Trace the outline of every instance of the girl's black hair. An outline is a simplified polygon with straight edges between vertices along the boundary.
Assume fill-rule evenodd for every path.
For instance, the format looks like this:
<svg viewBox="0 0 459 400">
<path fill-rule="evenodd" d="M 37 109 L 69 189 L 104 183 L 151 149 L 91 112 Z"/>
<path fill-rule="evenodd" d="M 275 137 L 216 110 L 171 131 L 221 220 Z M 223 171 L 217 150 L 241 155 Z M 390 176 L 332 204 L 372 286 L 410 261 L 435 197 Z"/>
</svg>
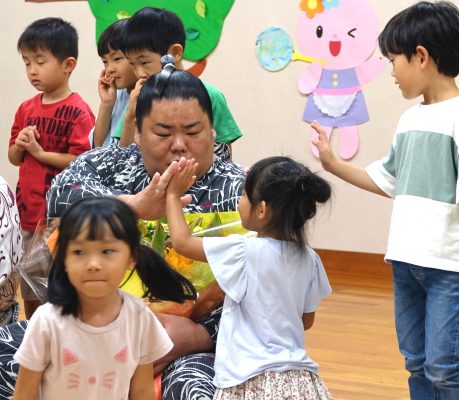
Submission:
<svg viewBox="0 0 459 400">
<path fill-rule="evenodd" d="M 167 64 L 162 71 L 155 74 L 148 78 L 142 86 L 138 97 L 136 109 L 136 116 L 138 131 L 141 132 L 144 118 L 149 115 L 153 108 L 153 102 L 156 100 L 169 100 L 180 99 L 189 100 L 196 99 L 204 113 L 206 113 L 212 126 L 213 122 L 212 104 L 208 93 L 201 80 L 189 72 L 181 70 L 176 70 L 172 64 Z M 161 90 L 157 89 L 161 86 Z"/>
<path fill-rule="evenodd" d="M 437 66 L 439 73 L 455 78 L 459 73 L 459 8 L 451 2 L 445 1 L 438 1 L 434 2 L 420 1 L 398 13 L 389 20 L 379 37 L 379 46 L 382 54 L 386 57 L 391 53 L 397 55 L 402 54 L 406 56 L 409 61 L 416 52 L 416 46 L 424 46 Z"/>
<path fill-rule="evenodd" d="M 84 227 L 88 228 L 88 240 L 99 240 L 103 238 L 105 230 L 108 226 L 115 237 L 129 245 L 132 254 L 136 259 L 137 263 L 135 268 L 145 288 L 144 297 L 179 302 L 189 299 L 196 300 L 196 291 L 191 282 L 170 267 L 163 258 L 154 251 L 140 243 L 141 236 L 137 226 L 137 216 L 129 206 L 113 197 L 95 197 L 78 201 L 67 209 L 60 220 L 57 245 L 48 280 L 48 289 L 47 296 L 49 302 L 62 307 L 62 315 L 78 315 L 78 294 L 70 282 L 65 267 L 65 260 L 69 243 L 76 238 Z"/>
<path fill-rule="evenodd" d="M 251 204 L 255 205 L 264 200 L 271 209 L 271 218 L 268 224 L 269 229 L 279 234 L 280 239 L 293 242 L 303 249 L 306 242 L 304 227 L 306 222 L 316 214 L 317 208 L 317 203 L 325 203 L 331 197 L 331 188 L 328 182 L 312 172 L 305 166 L 288 157 L 276 156 L 260 160 L 251 167 L 247 175 L 245 183 L 245 192 Z"/>
</svg>

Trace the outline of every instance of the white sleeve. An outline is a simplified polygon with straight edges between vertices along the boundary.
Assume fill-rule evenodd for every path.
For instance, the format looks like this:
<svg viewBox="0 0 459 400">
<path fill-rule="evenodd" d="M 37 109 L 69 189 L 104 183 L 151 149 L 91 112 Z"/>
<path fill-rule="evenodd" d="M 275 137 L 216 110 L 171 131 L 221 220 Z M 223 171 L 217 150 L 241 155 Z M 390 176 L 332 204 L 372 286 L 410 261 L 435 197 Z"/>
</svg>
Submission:
<svg viewBox="0 0 459 400">
<path fill-rule="evenodd" d="M 162 357 L 169 353 L 173 346 L 173 344 L 165 329 L 151 310 L 146 306 L 142 312 L 141 310 L 142 326 L 141 337 L 140 341 L 141 345 L 140 354 L 139 365 L 152 363 Z"/>
<path fill-rule="evenodd" d="M 217 281 L 222 290 L 233 300 L 238 304 L 245 295 L 247 288 L 246 253 L 246 245 L 244 237 L 240 235 L 231 235 L 226 237 L 203 237 L 203 243 L 204 249 L 208 262 Z"/>
<path fill-rule="evenodd" d="M 22 342 L 17 352 L 15 353 L 14 358 L 20 365 L 30 370 L 39 372 L 44 371 L 50 361 L 50 347 L 51 335 L 50 322 L 46 315 L 50 305 L 46 304 L 39 307 L 34 313 L 29 322 Z"/>
</svg>

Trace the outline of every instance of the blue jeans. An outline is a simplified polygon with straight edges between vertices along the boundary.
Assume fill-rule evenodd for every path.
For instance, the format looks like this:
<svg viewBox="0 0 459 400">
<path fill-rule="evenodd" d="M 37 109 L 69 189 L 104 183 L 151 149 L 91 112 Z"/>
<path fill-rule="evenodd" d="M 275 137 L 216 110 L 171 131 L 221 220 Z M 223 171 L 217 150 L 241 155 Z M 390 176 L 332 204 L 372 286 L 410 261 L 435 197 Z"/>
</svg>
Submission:
<svg viewBox="0 0 459 400">
<path fill-rule="evenodd" d="M 411 400 L 459 400 L 459 273 L 422 267 L 402 262 L 392 261 L 395 308 L 395 320 L 400 352 L 405 356 L 405 367 L 410 374 L 408 382 Z"/>
</svg>

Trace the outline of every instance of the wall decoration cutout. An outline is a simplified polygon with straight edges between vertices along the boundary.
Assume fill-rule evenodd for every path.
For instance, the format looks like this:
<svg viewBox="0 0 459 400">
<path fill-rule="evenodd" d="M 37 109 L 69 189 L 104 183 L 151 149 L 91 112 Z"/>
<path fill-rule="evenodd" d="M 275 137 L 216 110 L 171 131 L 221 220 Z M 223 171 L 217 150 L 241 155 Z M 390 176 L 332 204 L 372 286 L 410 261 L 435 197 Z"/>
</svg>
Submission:
<svg viewBox="0 0 459 400">
<path fill-rule="evenodd" d="M 279 27 L 269 27 L 259 34 L 256 41 L 256 53 L 259 64 L 265 69 L 273 72 L 278 71 L 286 67 L 290 61 L 295 61 L 299 60 L 312 63 L 313 62 L 318 62 L 322 64 L 326 63 L 322 60 L 320 60 L 300 54 L 294 50 L 292 40 L 286 31 Z"/>
<path fill-rule="evenodd" d="M 92 12 L 96 18 L 96 35 L 98 40 L 100 35 L 110 24 L 119 19 L 129 17 L 141 8 L 148 6 L 168 9 L 174 12 L 180 17 L 184 24 L 186 31 L 186 43 L 184 55 L 185 60 L 198 61 L 205 58 L 214 50 L 221 36 L 224 20 L 228 14 L 235 0 L 87 0 Z"/>
<path fill-rule="evenodd" d="M 91 10 L 96 19 L 96 42 L 103 31 L 116 20 L 129 17 L 140 9 L 147 6 L 168 9 L 176 13 L 183 21 L 186 31 L 186 42 L 184 58 L 191 61 L 200 61 L 192 72 L 198 74 L 202 71 L 206 64 L 205 58 L 214 50 L 220 38 L 224 21 L 235 0 L 87 0 Z M 28 2 L 40 3 L 62 1 L 82 1 L 80 0 L 24 0 Z"/>
<path fill-rule="evenodd" d="M 278 57 L 265 55 L 275 50 L 268 50 L 260 44 L 266 35 L 272 35 L 273 28 L 269 28 L 260 34 L 257 41 L 257 57 L 261 66 L 268 70 L 275 71 L 288 58 L 287 53 L 293 54 L 291 59 L 299 59 L 310 63 L 300 77 L 298 83 L 299 91 L 308 96 L 306 107 L 303 114 L 303 119 L 308 122 L 316 120 L 324 126 L 329 139 L 334 128 L 339 134 L 339 156 L 344 159 L 350 159 L 355 156 L 359 147 L 358 125 L 368 121 L 369 117 L 362 91 L 362 86 L 376 78 L 384 69 L 387 63 L 382 58 L 371 57 L 376 48 L 379 31 L 376 13 L 366 0 L 301 0 L 300 5 L 300 19 L 297 31 L 297 40 L 300 51 L 308 56 L 296 56 L 292 46 L 285 39 L 279 40 L 280 32 L 274 32 L 275 44 L 269 44 L 268 48 L 282 47 L 285 53 Z M 314 155 L 318 156 L 316 146 L 310 145 Z M 313 137 L 317 132 L 310 130 Z"/>
</svg>

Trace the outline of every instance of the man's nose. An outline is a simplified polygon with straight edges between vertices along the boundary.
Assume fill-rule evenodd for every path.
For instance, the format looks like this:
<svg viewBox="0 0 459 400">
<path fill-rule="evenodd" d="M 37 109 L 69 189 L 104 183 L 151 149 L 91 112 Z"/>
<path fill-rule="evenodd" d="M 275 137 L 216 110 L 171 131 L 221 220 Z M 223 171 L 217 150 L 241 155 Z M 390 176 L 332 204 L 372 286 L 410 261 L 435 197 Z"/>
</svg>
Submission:
<svg viewBox="0 0 459 400">
<path fill-rule="evenodd" d="M 171 151 L 176 152 L 184 153 L 187 149 L 186 143 L 184 139 L 181 135 L 177 135 L 173 137 L 173 138 L 171 146 Z"/>
</svg>

